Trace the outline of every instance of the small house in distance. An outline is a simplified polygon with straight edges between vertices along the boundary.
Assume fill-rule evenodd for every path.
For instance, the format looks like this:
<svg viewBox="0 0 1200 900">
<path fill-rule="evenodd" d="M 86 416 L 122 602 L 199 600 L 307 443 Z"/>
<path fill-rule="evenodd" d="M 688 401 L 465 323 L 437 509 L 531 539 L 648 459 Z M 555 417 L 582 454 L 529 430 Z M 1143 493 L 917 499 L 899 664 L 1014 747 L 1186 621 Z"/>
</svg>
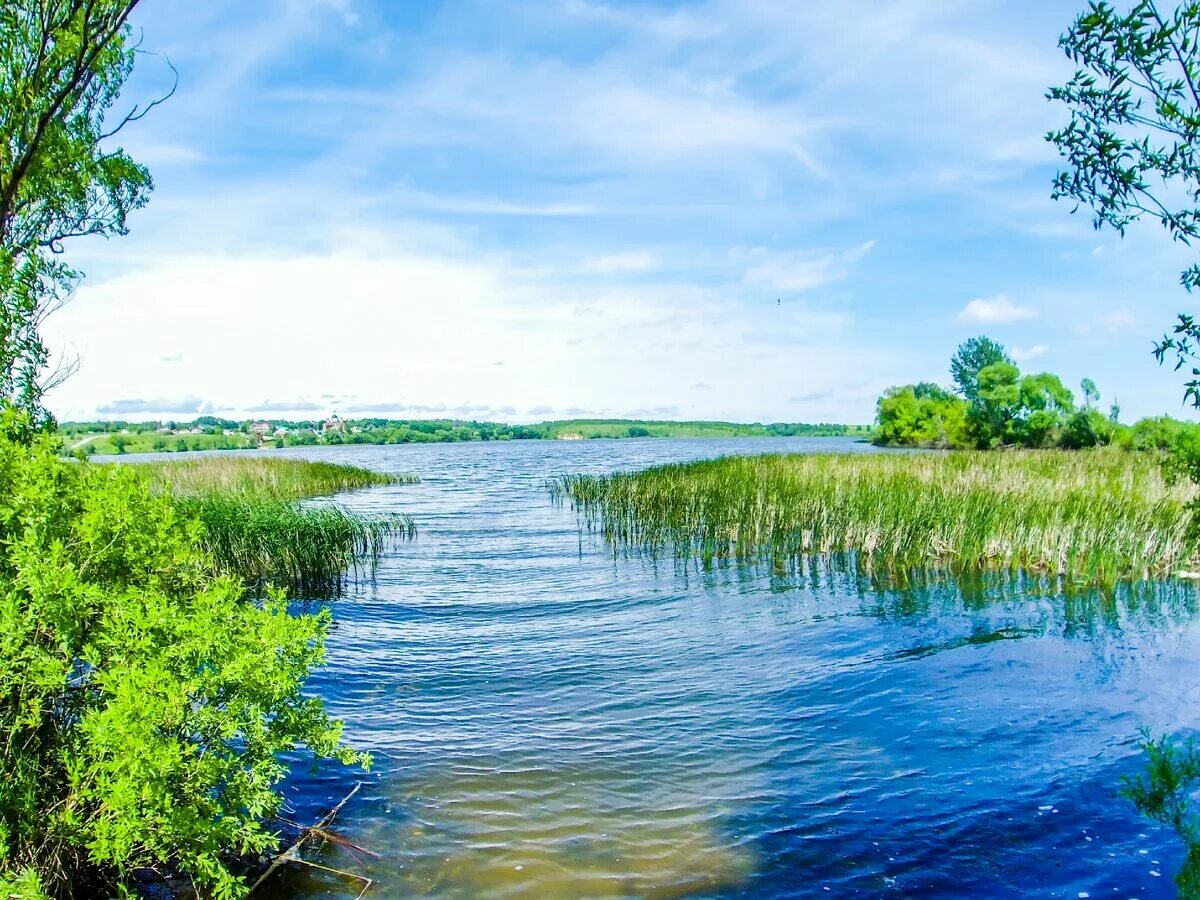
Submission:
<svg viewBox="0 0 1200 900">
<path fill-rule="evenodd" d="M 261 439 L 272 434 L 273 429 L 271 423 L 266 421 L 254 423 L 250 426 L 250 433 Z"/>
<path fill-rule="evenodd" d="M 322 423 L 321 430 L 321 434 L 327 434 L 335 432 L 344 434 L 347 430 L 344 422 L 335 412 L 331 416 Z"/>
</svg>

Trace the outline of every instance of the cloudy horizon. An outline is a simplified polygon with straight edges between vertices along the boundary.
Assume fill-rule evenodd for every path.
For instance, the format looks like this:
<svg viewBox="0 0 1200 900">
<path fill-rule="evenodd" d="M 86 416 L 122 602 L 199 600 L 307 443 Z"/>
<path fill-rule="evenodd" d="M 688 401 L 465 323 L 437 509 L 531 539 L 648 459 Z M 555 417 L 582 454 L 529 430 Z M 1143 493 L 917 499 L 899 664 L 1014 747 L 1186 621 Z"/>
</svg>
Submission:
<svg viewBox="0 0 1200 900">
<path fill-rule="evenodd" d="M 1043 94 L 1071 72 L 1056 44 L 1079 4 L 925 0 L 839 3 L 837 11 L 772 0 L 611 3 L 588 0 L 390 4 L 377 0 L 267 0 L 259 5 L 148 0 L 136 12 L 145 47 L 165 54 L 181 74 L 177 94 L 121 135 L 122 145 L 152 169 L 157 189 L 124 238 L 76 243 L 67 258 L 88 274 L 72 303 L 46 325 L 54 350 L 80 362 L 80 371 L 48 398 L 60 420 L 188 418 L 203 414 L 316 418 L 325 414 L 471 418 L 516 422 L 579 416 L 866 423 L 887 386 L 921 380 L 948 381 L 948 360 L 960 341 L 984 333 L 1005 344 L 1025 370 L 1057 372 L 1071 388 L 1090 376 L 1125 415 L 1186 414 L 1179 375 L 1153 363 L 1151 344 L 1190 303 L 1177 278 L 1190 256 L 1153 226 L 1135 228 L 1123 239 L 1049 198 L 1058 158 L 1043 136 L 1066 118 Z M 141 56 L 124 102 L 158 95 L 172 80 L 161 58 Z"/>
</svg>

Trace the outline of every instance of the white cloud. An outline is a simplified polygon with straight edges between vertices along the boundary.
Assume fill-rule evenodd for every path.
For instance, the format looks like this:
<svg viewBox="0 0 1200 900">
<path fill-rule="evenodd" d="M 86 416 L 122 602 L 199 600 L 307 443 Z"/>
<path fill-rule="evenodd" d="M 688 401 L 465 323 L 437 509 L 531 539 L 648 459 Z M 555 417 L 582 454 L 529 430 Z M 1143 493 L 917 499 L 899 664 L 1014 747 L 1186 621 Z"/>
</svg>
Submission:
<svg viewBox="0 0 1200 900">
<path fill-rule="evenodd" d="M 153 399 L 130 398 L 110 401 L 95 407 L 94 412 L 99 415 L 120 416 L 144 416 L 150 414 L 199 414 L 209 407 L 202 399 L 194 396 L 187 396 L 179 398 L 165 398 L 161 397 Z"/>
<path fill-rule="evenodd" d="M 541 203 L 484 196 L 467 196 L 436 194 L 401 185 L 394 193 L 394 200 L 399 207 L 425 211 L 474 216 L 555 217 L 575 217 L 595 214 L 598 210 L 591 204 L 563 202 L 551 202 Z"/>
<path fill-rule="evenodd" d="M 680 10 L 664 13 L 652 12 L 644 8 L 624 8 L 613 5 L 583 0 L 561 0 L 559 8 L 568 15 L 584 21 L 588 25 L 599 23 L 617 28 L 646 32 L 656 36 L 676 40 L 694 40 L 710 38 L 718 34 L 721 26 L 710 18 L 692 15 Z"/>
<path fill-rule="evenodd" d="M 1046 354 L 1048 347 L 1043 344 L 1037 344 L 1028 348 L 1012 347 L 1010 353 L 1014 360 L 1021 363 L 1030 361 Z"/>
<path fill-rule="evenodd" d="M 1127 331 L 1137 325 L 1137 317 L 1131 310 L 1121 309 L 1099 315 L 1095 319 L 1096 327 L 1110 335 L 1117 335 Z"/>
<path fill-rule="evenodd" d="M 748 265 L 744 276 L 745 282 L 763 285 L 775 290 L 787 293 L 801 293 L 844 279 L 855 265 L 874 248 L 875 241 L 868 241 L 858 246 L 840 249 L 778 253 L 759 248 L 735 251 L 735 258 L 745 260 Z"/>
<path fill-rule="evenodd" d="M 88 417 L 115 397 L 138 397 L 148 382 L 164 397 L 187 397 L 187 403 L 143 401 L 122 408 L 148 417 L 165 408 L 200 408 L 195 392 L 217 398 L 230 413 L 292 409 L 312 415 L 329 405 L 323 399 L 361 397 L 350 405 L 365 410 L 401 409 L 410 414 L 522 418 L 517 409 L 615 409 L 617 399 L 635 398 L 685 417 L 780 419 L 796 390 L 819 391 L 850 370 L 880 366 L 877 355 L 851 341 L 844 317 L 792 305 L 742 308 L 721 288 L 680 283 L 565 286 L 554 272 L 544 274 L 480 256 L 415 256 L 394 245 L 367 253 L 353 240 L 348 250 L 306 253 L 257 252 L 254 256 L 157 255 L 107 281 L 84 282 L 76 301 L 50 320 L 48 336 L 56 346 L 70 337 L 78 343 L 83 371 L 54 392 L 50 405 L 64 418 Z M 710 378 L 713 359 L 727 360 L 719 386 L 705 392 L 694 387 Z M 496 347 L 537 348 L 537 352 L 515 353 L 496 367 Z M 171 363 L 163 360 L 162 346 L 172 347 Z M 392 395 L 380 397 L 371 386 L 383 386 Z M 864 418 L 865 406 L 843 415 Z M 588 341 L 571 343 L 583 331 Z M 283 359 L 271 348 L 287 348 Z"/>
<path fill-rule="evenodd" d="M 958 314 L 957 318 L 959 322 L 975 324 L 1004 324 L 1033 319 L 1039 314 L 1033 307 L 1016 305 L 1005 293 L 994 297 L 971 300 Z"/>
<path fill-rule="evenodd" d="M 659 260 L 654 254 L 646 251 L 627 251 L 594 257 L 585 261 L 583 267 L 585 271 L 607 275 L 640 273 L 650 271 L 658 266 Z"/>
</svg>

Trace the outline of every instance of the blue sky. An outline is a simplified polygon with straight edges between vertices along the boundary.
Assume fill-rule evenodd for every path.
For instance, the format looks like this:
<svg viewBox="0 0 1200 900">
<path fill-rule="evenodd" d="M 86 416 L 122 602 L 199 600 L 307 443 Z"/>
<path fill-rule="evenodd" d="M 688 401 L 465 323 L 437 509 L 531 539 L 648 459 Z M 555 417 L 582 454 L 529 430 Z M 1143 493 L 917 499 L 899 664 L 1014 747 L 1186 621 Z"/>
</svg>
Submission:
<svg viewBox="0 0 1200 900">
<path fill-rule="evenodd" d="M 122 145 L 152 168 L 157 190 L 125 239 L 74 245 L 72 259 L 89 274 L 74 302 L 48 324 L 55 348 L 80 357 L 81 371 L 50 398 L 59 417 L 190 418 L 193 414 L 450 416 L 522 421 L 587 415 L 780 421 L 869 421 L 881 389 L 920 378 L 945 382 L 948 359 L 961 339 L 984 332 L 1007 345 L 1026 370 L 1059 372 L 1071 386 L 1087 375 L 1131 417 L 1183 411 L 1179 376 L 1154 364 L 1150 344 L 1190 302 L 1177 281 L 1190 256 L 1151 224 L 1121 239 L 1048 197 L 1058 158 L 1042 135 L 1065 120 L 1043 93 L 1071 73 L 1055 43 L 1083 1 L 868 0 L 815 5 L 787 0 L 417 2 L 413 0 L 263 0 L 259 2 L 144 0 L 136 17 L 148 48 L 165 52 L 181 73 L 177 95 L 120 136 Z M 127 100 L 150 98 L 172 79 L 161 59 L 145 56 L 126 92 Z"/>
</svg>

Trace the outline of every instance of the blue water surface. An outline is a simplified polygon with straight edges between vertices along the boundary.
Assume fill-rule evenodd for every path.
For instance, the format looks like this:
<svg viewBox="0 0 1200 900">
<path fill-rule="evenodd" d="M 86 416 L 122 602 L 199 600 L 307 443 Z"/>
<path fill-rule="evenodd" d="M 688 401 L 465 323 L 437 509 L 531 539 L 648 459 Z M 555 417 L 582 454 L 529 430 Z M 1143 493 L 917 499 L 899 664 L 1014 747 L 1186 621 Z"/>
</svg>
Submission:
<svg viewBox="0 0 1200 900">
<path fill-rule="evenodd" d="M 330 843 L 310 860 L 377 879 L 373 896 L 522 897 L 709 896 L 1170 897 L 1183 852 L 1175 835 L 1141 818 L 1118 793 L 1122 776 L 1139 771 L 1138 728 L 1185 733 L 1200 726 L 1195 660 L 1200 648 L 1196 589 L 1181 582 L 1064 594 L 1059 586 L 994 578 L 884 582 L 830 565 L 786 573 L 737 566 L 709 572 L 675 561 L 620 557 L 580 528 L 573 510 L 551 503 L 543 481 L 556 474 L 634 469 L 655 463 L 737 453 L 873 451 L 843 438 L 476 443 L 277 451 L 420 475 L 421 484 L 370 489 L 339 498 L 356 511 L 405 511 L 416 519 L 420 535 L 386 555 L 373 579 L 335 603 L 328 665 L 310 684 L 346 726 L 346 740 L 376 757 L 370 774 L 301 761 L 285 788 L 294 819 L 311 822 L 361 779 L 365 784 L 339 817 L 341 836 L 378 856 Z M 363 885 L 322 870 L 296 868 L 276 887 L 282 896 L 355 897 Z"/>
</svg>

